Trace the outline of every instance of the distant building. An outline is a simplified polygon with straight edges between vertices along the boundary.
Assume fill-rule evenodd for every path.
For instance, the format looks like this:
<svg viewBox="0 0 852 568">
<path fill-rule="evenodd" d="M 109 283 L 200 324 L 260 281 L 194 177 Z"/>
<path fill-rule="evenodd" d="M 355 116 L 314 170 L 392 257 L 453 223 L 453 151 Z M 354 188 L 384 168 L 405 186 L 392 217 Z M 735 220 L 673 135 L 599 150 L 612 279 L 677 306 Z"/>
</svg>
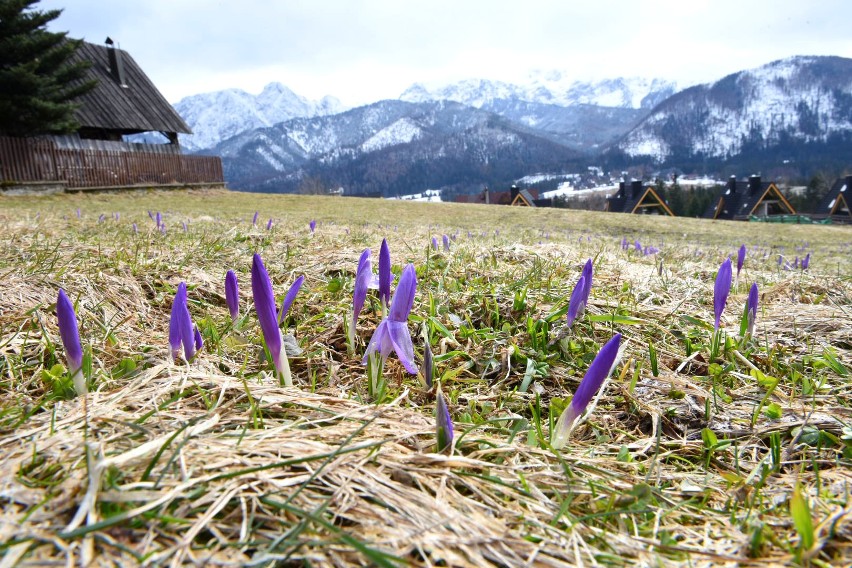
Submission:
<svg viewBox="0 0 852 568">
<path fill-rule="evenodd" d="M 653 214 L 675 216 L 672 211 L 651 185 L 644 185 L 640 180 L 634 180 L 629 183 L 623 181 L 619 183 L 619 188 L 615 195 L 608 198 L 604 210 L 608 212 L 614 212 L 636 214 Z"/>
<path fill-rule="evenodd" d="M 852 175 L 836 180 L 816 210 L 817 215 L 828 215 L 837 220 L 848 222 L 852 221 L 852 209 L 850 209 L 850 201 L 852 201 Z"/>
<path fill-rule="evenodd" d="M 702 217 L 711 219 L 742 220 L 747 219 L 751 216 L 763 217 L 788 214 L 795 215 L 796 211 L 782 193 L 774 182 L 762 182 L 760 176 L 753 175 L 746 181 L 737 181 L 735 176 L 731 176 L 723 193 L 716 202 L 711 204 Z"/>
<path fill-rule="evenodd" d="M 527 206 L 530 207 L 552 207 L 552 199 L 540 199 L 538 190 L 532 189 L 521 189 L 514 185 L 507 191 L 492 191 L 486 187 L 479 194 L 458 195 L 454 201 L 462 203 L 472 203 L 494 205 Z"/>
</svg>

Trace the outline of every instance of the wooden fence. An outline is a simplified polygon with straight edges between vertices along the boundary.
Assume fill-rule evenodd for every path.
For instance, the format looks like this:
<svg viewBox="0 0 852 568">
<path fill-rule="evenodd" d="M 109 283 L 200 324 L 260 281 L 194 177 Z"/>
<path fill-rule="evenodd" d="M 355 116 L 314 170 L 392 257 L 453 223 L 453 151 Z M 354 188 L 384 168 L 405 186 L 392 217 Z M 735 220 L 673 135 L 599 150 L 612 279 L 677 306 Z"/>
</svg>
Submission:
<svg viewBox="0 0 852 568">
<path fill-rule="evenodd" d="M 224 183 L 221 158 L 213 156 L 198 156 L 162 153 L 132 152 L 83 149 L 61 149 L 50 139 L 24 139 L 0 137 L 0 181 L 5 183 L 62 181 L 69 188 L 118 187 L 139 185 Z"/>
</svg>

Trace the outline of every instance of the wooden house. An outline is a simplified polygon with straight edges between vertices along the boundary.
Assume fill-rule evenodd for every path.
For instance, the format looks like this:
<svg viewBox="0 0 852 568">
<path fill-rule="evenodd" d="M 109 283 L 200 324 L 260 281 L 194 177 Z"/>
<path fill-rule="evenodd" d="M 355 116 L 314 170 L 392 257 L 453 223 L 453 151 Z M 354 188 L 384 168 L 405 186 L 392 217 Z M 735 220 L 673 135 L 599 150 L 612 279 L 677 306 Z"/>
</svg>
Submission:
<svg viewBox="0 0 852 568">
<path fill-rule="evenodd" d="M 615 212 L 637 214 L 654 214 L 675 216 L 673 212 L 652 186 L 643 184 L 640 180 L 634 180 L 629 183 L 622 181 L 616 194 L 608 198 L 604 210 L 610 212 Z"/>
<path fill-rule="evenodd" d="M 455 201 L 463 203 L 474 203 L 492 205 L 502 205 L 536 207 L 552 207 L 552 199 L 540 198 L 539 192 L 534 189 L 521 189 L 514 185 L 507 191 L 491 191 L 487 186 L 478 194 L 456 196 Z"/>
<path fill-rule="evenodd" d="M 92 64 L 83 80 L 98 80 L 95 88 L 77 98 L 75 116 L 80 125 L 78 131 L 68 135 L 25 138 L 0 137 L 0 179 L 5 187 L 49 184 L 62 190 L 143 186 L 225 185 L 220 157 L 182 155 L 178 135 L 192 133 L 188 126 L 128 53 L 116 48 L 108 37 L 107 46 L 83 42 L 72 58 L 72 62 L 87 61 Z M 151 143 L 152 138 L 157 138 L 163 143 Z"/>
<path fill-rule="evenodd" d="M 765 217 L 776 215 L 795 215 L 796 211 L 782 193 L 774 182 L 763 182 L 759 176 L 753 175 L 746 181 L 737 181 L 736 176 L 731 176 L 723 193 L 716 202 L 712 203 L 705 212 L 703 217 L 712 219 L 745 220 L 752 216 Z"/>
<path fill-rule="evenodd" d="M 852 221 L 852 210 L 849 205 L 852 205 L 852 174 L 843 178 L 837 179 L 816 209 L 816 214 L 829 216 L 835 221 L 848 223 Z"/>
</svg>

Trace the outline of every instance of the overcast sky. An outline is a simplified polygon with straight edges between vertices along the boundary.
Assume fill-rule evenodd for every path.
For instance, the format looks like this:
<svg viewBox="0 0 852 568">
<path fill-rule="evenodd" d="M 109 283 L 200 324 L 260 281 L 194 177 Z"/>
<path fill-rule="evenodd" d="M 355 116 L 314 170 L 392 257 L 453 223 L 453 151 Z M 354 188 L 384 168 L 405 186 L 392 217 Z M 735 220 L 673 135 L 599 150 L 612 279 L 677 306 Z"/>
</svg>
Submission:
<svg viewBox="0 0 852 568">
<path fill-rule="evenodd" d="M 109 36 L 129 52 L 171 102 L 193 94 L 231 88 L 257 93 L 269 82 L 278 81 L 311 100 L 331 94 L 350 106 L 396 97 L 415 81 L 435 86 L 467 78 L 519 81 L 533 70 L 561 70 L 580 80 L 637 76 L 665 78 L 682 86 L 719 79 L 727 74 L 793 55 L 835 55 L 852 58 L 852 0 L 514 0 L 286 0 L 41 0 L 36 9 L 64 8 L 63 14 L 48 27 L 97 44 Z"/>
</svg>

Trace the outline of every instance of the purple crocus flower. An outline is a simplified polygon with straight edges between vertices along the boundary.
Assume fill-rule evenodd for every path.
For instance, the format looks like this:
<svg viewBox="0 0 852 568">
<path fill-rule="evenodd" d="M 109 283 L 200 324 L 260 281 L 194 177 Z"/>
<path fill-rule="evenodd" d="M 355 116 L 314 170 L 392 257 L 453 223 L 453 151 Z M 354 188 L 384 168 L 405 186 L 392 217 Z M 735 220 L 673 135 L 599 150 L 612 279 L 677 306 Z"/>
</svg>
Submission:
<svg viewBox="0 0 852 568">
<path fill-rule="evenodd" d="M 132 229 L 134 233 L 134 234 L 138 234 L 138 227 L 136 223 L 132 223 Z"/>
<path fill-rule="evenodd" d="M 82 209 L 78 208 L 76 210 L 76 215 L 78 219 L 81 218 L 81 210 Z"/>
<path fill-rule="evenodd" d="M 362 253 L 359 259 L 358 267 L 356 272 L 353 297 L 353 309 L 351 321 L 348 331 L 349 346 L 350 350 L 354 350 L 355 331 L 358 317 L 366 299 L 367 292 L 373 278 L 372 272 L 371 251 L 368 247 Z"/>
<path fill-rule="evenodd" d="M 569 308 L 567 316 L 567 321 L 569 328 L 577 318 L 582 317 L 590 295 L 592 280 L 593 267 L 591 259 L 588 259 L 584 266 L 580 277 L 571 295 L 569 302 Z"/>
<path fill-rule="evenodd" d="M 641 244 L 637 239 L 634 244 L 634 247 L 636 251 L 640 252 L 644 249 L 643 248 Z"/>
<path fill-rule="evenodd" d="M 255 253 L 253 259 L 251 278 L 252 288 L 255 310 L 258 316 L 264 338 L 276 371 L 282 374 L 285 386 L 293 386 L 286 353 L 283 347 L 281 334 L 278 325 L 278 320 L 276 314 L 276 303 L 268 273 L 259 254 Z"/>
<path fill-rule="evenodd" d="M 282 303 L 278 316 L 278 324 L 282 323 L 302 285 L 305 279 L 304 275 L 296 279 L 289 289 Z"/>
<path fill-rule="evenodd" d="M 571 402 L 560 415 L 551 437 L 551 446 L 555 449 L 561 449 L 567 441 L 575 421 L 582 415 L 595 395 L 612 372 L 618 361 L 618 357 L 621 334 L 616 334 L 603 346 L 589 367 L 574 395 Z"/>
<path fill-rule="evenodd" d="M 155 222 L 158 229 L 160 229 L 163 223 L 162 220 L 162 216 L 160 212 L 158 211 L 155 216 Z"/>
<path fill-rule="evenodd" d="M 184 221 L 183 220 L 182 224 L 184 232 L 188 232 L 188 226 L 186 222 Z"/>
<path fill-rule="evenodd" d="M 362 363 L 366 364 L 369 356 L 374 352 L 380 351 L 383 364 L 391 352 L 395 351 L 401 362 L 409 373 L 416 374 L 418 370 L 414 360 L 414 350 L 407 324 L 408 317 L 413 305 L 417 285 L 415 268 L 412 264 L 408 264 L 403 271 L 392 300 L 388 316 L 384 318 L 375 331 L 367 347 Z"/>
<path fill-rule="evenodd" d="M 353 298 L 353 326 L 364 305 L 368 288 L 372 279 L 372 273 L 371 250 L 367 247 L 360 256 L 355 278 Z"/>
<path fill-rule="evenodd" d="M 442 452 L 451 449 L 454 433 L 453 424 L 444 396 L 439 388 L 436 398 L 436 427 L 437 451 Z"/>
<path fill-rule="evenodd" d="M 153 221 L 155 220 L 154 217 L 154 216 L 151 210 L 147 210 L 147 213 L 150 219 Z M 79 209 L 78 210 L 79 212 Z"/>
<path fill-rule="evenodd" d="M 387 312 L 387 307 L 390 303 L 391 271 L 391 264 L 389 248 L 386 239 L 383 239 L 380 250 L 379 257 L 379 297 L 383 307 L 383 311 Z"/>
<path fill-rule="evenodd" d="M 438 250 L 438 244 L 437 237 L 433 236 L 431 239 L 431 243 L 433 251 L 434 250 Z"/>
<path fill-rule="evenodd" d="M 803 271 L 808 269 L 809 265 L 810 257 L 810 253 L 807 253 L 807 254 L 801 263 L 801 268 Z"/>
<path fill-rule="evenodd" d="M 175 360 L 179 357 L 181 348 L 183 345 L 184 359 L 189 362 L 194 356 L 196 348 L 193 327 L 190 314 L 188 310 L 187 293 L 187 287 L 185 282 L 180 282 L 173 301 L 169 329 L 169 340 L 172 356 Z"/>
<path fill-rule="evenodd" d="M 232 270 L 228 270 L 225 279 L 225 292 L 226 302 L 233 322 L 235 322 L 239 316 L 239 288 L 236 274 Z"/>
<path fill-rule="evenodd" d="M 266 228 L 268 231 L 271 230 L 271 229 L 273 225 L 273 220 L 271 217 L 268 221 Z"/>
<path fill-rule="evenodd" d="M 737 262 L 737 266 L 736 277 L 738 281 L 741 270 L 743 266 L 746 254 L 746 248 L 744 244 L 742 244 L 738 251 Z"/>
<path fill-rule="evenodd" d="M 755 323 L 758 305 L 758 287 L 756 283 L 753 283 L 748 294 L 747 305 L 747 332 L 749 336 L 753 336 L 754 323 Z"/>
<path fill-rule="evenodd" d="M 715 324 L 715 330 L 718 330 L 720 326 L 720 319 L 725 306 L 729 294 L 732 281 L 732 264 L 730 258 L 726 258 L 719 268 L 715 282 L 714 289 L 714 302 Z"/>
<path fill-rule="evenodd" d="M 443 245 L 444 250 L 448 252 L 449 250 L 450 252 L 450 243 L 449 238 L 445 233 L 442 237 Z"/>
<path fill-rule="evenodd" d="M 83 396 L 86 392 L 86 383 L 82 373 L 83 357 L 83 351 L 81 345 L 76 317 L 73 306 L 63 289 L 59 288 L 56 308 L 60 337 L 64 348 L 69 371 L 77 394 Z"/>
<path fill-rule="evenodd" d="M 316 222 L 315 220 L 311 220 L 309 223 L 309 229 L 311 233 L 315 233 L 314 232 L 316 228 Z"/>
</svg>

